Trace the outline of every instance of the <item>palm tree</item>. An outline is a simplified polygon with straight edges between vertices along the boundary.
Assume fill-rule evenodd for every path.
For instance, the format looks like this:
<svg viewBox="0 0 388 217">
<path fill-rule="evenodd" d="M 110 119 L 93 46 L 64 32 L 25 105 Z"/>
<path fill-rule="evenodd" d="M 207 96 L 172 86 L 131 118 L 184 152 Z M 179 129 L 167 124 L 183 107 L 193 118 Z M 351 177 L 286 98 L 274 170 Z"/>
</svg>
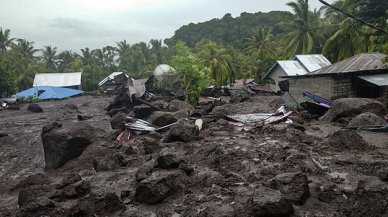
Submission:
<svg viewBox="0 0 388 217">
<path fill-rule="evenodd" d="M 10 47 L 14 39 L 15 38 L 9 38 L 10 36 L 10 31 L 9 29 L 3 30 L 0 26 L 0 51 L 5 53 L 7 52 L 7 48 Z"/>
<path fill-rule="evenodd" d="M 317 47 L 321 47 L 322 37 L 318 33 L 319 28 L 321 24 L 319 16 L 320 16 L 320 11 L 313 12 L 309 11 L 309 7 L 308 0 L 298 0 L 295 2 L 290 2 L 286 4 L 291 7 L 294 12 L 296 18 L 292 22 L 288 24 L 291 28 L 295 30 L 286 35 L 283 39 L 288 45 L 284 52 L 284 57 L 287 58 L 297 54 L 308 54 L 316 51 Z"/>
<path fill-rule="evenodd" d="M 153 55 L 151 51 L 151 47 L 150 43 L 141 42 L 137 44 L 136 45 L 136 46 L 141 55 L 141 63 L 142 69 L 146 71 L 150 71 L 154 70 L 157 65 L 157 62 L 154 60 L 156 59 L 154 55 Z"/>
<path fill-rule="evenodd" d="M 232 62 L 232 57 L 228 54 L 227 54 L 225 49 L 223 48 L 218 48 L 216 44 L 214 43 L 209 43 L 203 47 L 204 49 L 198 54 L 200 58 L 204 61 L 205 65 L 209 68 L 209 77 L 215 80 L 217 86 L 220 86 L 226 82 L 230 73 L 230 68 L 228 62 Z"/>
<path fill-rule="evenodd" d="M 261 27 L 262 26 L 258 26 L 254 31 L 251 37 L 247 38 L 246 46 L 247 46 L 243 51 L 243 53 L 247 53 L 250 54 L 254 52 L 258 52 L 260 57 L 269 57 L 274 58 L 276 57 L 275 46 L 274 38 L 269 29 L 265 26 Z"/>
<path fill-rule="evenodd" d="M 157 63 L 160 64 L 164 62 L 162 61 L 165 61 L 164 57 L 162 55 L 162 51 L 163 47 L 162 44 L 162 40 L 160 40 L 152 39 L 150 42 L 152 46 L 152 50 L 154 53 L 156 57 Z"/>
<path fill-rule="evenodd" d="M 18 44 L 17 44 L 15 48 L 16 48 L 21 55 L 23 60 L 29 61 L 35 59 L 34 54 L 39 51 L 39 49 L 35 49 L 33 45 L 34 43 L 35 42 L 31 42 L 24 39 L 17 39 Z"/>
<path fill-rule="evenodd" d="M 77 56 L 83 61 L 83 65 L 85 66 L 87 65 L 91 65 L 93 62 L 93 57 L 91 52 L 89 48 L 87 46 L 85 49 L 81 49 L 82 55 L 83 56 L 79 55 Z"/>
<path fill-rule="evenodd" d="M 323 54 L 327 56 L 334 61 L 339 61 L 355 55 L 356 54 L 364 50 L 361 38 L 362 38 L 361 31 L 362 26 L 359 22 L 352 18 L 348 17 L 339 24 L 339 29 L 327 40 L 325 45 L 323 49 Z"/>
<path fill-rule="evenodd" d="M 119 57 L 120 57 L 130 49 L 131 45 L 127 44 L 126 40 L 123 41 L 115 43 L 117 44 L 117 46 L 116 50 L 119 55 Z"/>
<path fill-rule="evenodd" d="M 70 69 L 71 63 L 76 60 L 76 59 L 78 55 L 70 50 L 70 51 L 67 50 L 62 52 L 57 56 L 58 64 L 58 72 L 63 72 L 67 69 Z"/>
<path fill-rule="evenodd" d="M 53 48 L 50 46 L 44 46 L 44 49 L 42 49 L 42 58 L 45 63 L 46 63 L 46 67 L 50 69 L 55 69 L 57 65 L 56 59 L 57 61 L 58 57 L 56 54 L 57 48 L 58 47 L 53 47 Z"/>
</svg>

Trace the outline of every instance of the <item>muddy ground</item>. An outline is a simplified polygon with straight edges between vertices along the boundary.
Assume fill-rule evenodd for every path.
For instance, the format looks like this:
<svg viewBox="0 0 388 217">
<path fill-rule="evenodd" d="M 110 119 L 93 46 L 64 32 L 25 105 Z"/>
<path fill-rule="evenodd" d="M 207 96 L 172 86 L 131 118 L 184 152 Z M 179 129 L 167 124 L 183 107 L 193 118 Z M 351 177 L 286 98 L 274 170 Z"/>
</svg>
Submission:
<svg viewBox="0 0 388 217">
<path fill-rule="evenodd" d="M 345 145 L 333 145 L 333 134 L 341 129 L 344 125 L 323 122 L 311 119 L 303 112 L 295 112 L 291 118 L 305 128 L 304 132 L 300 130 L 300 126 L 292 127 L 284 123 L 269 126 L 255 125 L 235 127 L 220 119 L 207 119 L 196 140 L 187 143 L 177 142 L 156 144 L 153 151 L 148 151 L 144 141 L 148 141 L 150 137 L 146 135 L 135 136 L 121 146 L 114 139 L 114 133 L 110 125 L 110 118 L 104 110 L 114 98 L 110 96 L 83 96 L 61 101 L 45 102 L 37 103 L 44 109 L 43 113 L 34 113 L 27 111 L 27 105 L 23 105 L 21 110 L 0 110 L 0 132 L 9 134 L 0 138 L 0 216 L 37 216 L 37 209 L 30 209 L 26 215 L 18 205 L 19 192 L 26 188 L 41 184 L 53 189 L 72 172 L 76 171 L 84 180 L 89 182 L 92 192 L 112 192 L 120 198 L 118 202 L 109 203 L 109 197 L 101 207 L 112 210 L 99 216 L 259 216 L 257 210 L 259 197 L 270 200 L 274 198 L 271 193 L 259 195 L 262 188 L 280 191 L 292 202 L 293 214 L 271 215 L 279 216 L 388 216 L 388 139 L 388 133 L 357 132 L 361 137 L 357 139 L 345 137 Z M 44 170 L 45 166 L 43 146 L 41 138 L 42 127 L 55 121 L 60 122 L 64 127 L 78 125 L 77 114 L 94 114 L 93 118 L 83 121 L 99 130 L 93 143 L 84 150 L 81 156 L 66 163 L 63 167 L 53 170 Z M 149 180 L 158 175 L 175 177 L 172 182 L 178 186 L 161 201 L 149 205 L 136 199 L 136 190 L 142 180 Z M 262 112 L 273 112 L 279 107 L 279 96 L 256 96 L 244 102 L 224 105 L 229 112 L 244 114 Z M 126 166 L 110 171 L 97 172 L 92 165 L 94 159 L 122 151 L 131 145 L 135 151 L 128 156 L 129 162 Z M 57 200 L 41 209 L 55 209 L 59 214 L 54 216 L 93 216 L 93 212 L 88 212 L 82 209 L 83 199 L 78 197 Z M 179 168 L 166 169 L 156 166 L 158 157 L 171 153 L 180 163 Z M 294 200 L 290 199 L 293 189 L 297 189 L 292 193 L 303 195 Z M 307 177 L 307 182 L 292 179 L 297 176 Z M 64 104 L 74 104 L 79 109 L 67 108 Z M 152 139 L 157 139 L 159 135 L 151 135 Z M 363 138 L 367 144 L 362 143 Z"/>
</svg>

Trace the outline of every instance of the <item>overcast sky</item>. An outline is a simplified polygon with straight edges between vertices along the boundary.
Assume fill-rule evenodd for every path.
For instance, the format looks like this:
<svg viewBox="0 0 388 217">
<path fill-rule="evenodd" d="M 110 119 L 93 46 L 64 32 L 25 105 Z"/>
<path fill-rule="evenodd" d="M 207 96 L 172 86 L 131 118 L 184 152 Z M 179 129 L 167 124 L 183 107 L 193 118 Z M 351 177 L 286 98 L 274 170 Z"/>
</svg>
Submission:
<svg viewBox="0 0 388 217">
<path fill-rule="evenodd" d="M 213 18 L 221 18 L 227 13 L 231 13 L 233 17 L 237 17 L 243 12 L 266 12 L 276 10 L 291 10 L 286 4 L 289 0 L 0 0 L 0 27 L 11 30 L 11 38 L 24 38 L 35 43 L 35 48 L 41 48 L 45 45 L 57 46 L 59 51 L 70 49 L 77 52 L 82 48 L 88 47 L 92 49 L 99 48 L 108 45 L 115 46 L 117 42 L 126 39 L 128 43 L 133 44 L 141 41 L 148 42 L 152 39 L 164 39 L 173 36 L 175 30 L 179 29 L 183 25 L 207 21 Z M 310 0 L 311 9 L 318 8 L 323 5 L 317 0 Z M 327 0 L 331 4 L 335 0 Z"/>
</svg>

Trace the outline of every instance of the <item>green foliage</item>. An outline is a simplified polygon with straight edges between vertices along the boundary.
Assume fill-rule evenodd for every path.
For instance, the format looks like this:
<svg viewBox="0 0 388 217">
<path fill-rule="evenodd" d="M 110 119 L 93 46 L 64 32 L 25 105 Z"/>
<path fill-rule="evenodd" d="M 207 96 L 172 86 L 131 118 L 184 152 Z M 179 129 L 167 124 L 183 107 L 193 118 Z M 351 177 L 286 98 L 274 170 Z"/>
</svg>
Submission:
<svg viewBox="0 0 388 217">
<path fill-rule="evenodd" d="M 181 84 L 185 91 L 189 93 L 188 98 L 189 102 L 193 104 L 197 103 L 200 93 L 206 88 L 210 85 L 211 81 L 207 76 L 208 68 L 206 68 L 200 59 L 195 56 L 185 44 L 184 42 L 178 41 L 176 45 L 177 55 L 172 57 L 172 65 L 181 76 Z"/>
<path fill-rule="evenodd" d="M 30 96 L 26 98 L 24 97 L 19 97 L 18 99 L 19 103 L 23 104 L 28 103 L 35 103 L 41 101 L 40 99 L 33 96 Z"/>
<path fill-rule="evenodd" d="M 13 84 L 14 77 L 10 70 L 9 71 L 10 61 L 7 56 L 8 55 L 2 54 L 0 52 L 0 98 L 5 97 L 12 95 L 16 91 Z"/>
</svg>

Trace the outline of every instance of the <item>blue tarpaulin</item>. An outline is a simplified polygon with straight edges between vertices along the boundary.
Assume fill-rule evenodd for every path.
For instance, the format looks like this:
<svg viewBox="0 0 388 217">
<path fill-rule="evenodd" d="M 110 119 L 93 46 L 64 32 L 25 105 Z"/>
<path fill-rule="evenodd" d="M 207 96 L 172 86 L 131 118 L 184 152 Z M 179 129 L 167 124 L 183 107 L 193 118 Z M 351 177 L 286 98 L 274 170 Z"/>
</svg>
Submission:
<svg viewBox="0 0 388 217">
<path fill-rule="evenodd" d="M 31 96 L 38 98 L 42 100 L 59 99 L 63 99 L 69 97 L 75 96 L 83 93 L 84 91 L 77 90 L 68 88 L 55 87 L 51 86 L 36 86 L 20 92 L 15 94 L 14 97 L 18 97 L 16 98 L 22 97 L 27 98 Z"/>
</svg>

